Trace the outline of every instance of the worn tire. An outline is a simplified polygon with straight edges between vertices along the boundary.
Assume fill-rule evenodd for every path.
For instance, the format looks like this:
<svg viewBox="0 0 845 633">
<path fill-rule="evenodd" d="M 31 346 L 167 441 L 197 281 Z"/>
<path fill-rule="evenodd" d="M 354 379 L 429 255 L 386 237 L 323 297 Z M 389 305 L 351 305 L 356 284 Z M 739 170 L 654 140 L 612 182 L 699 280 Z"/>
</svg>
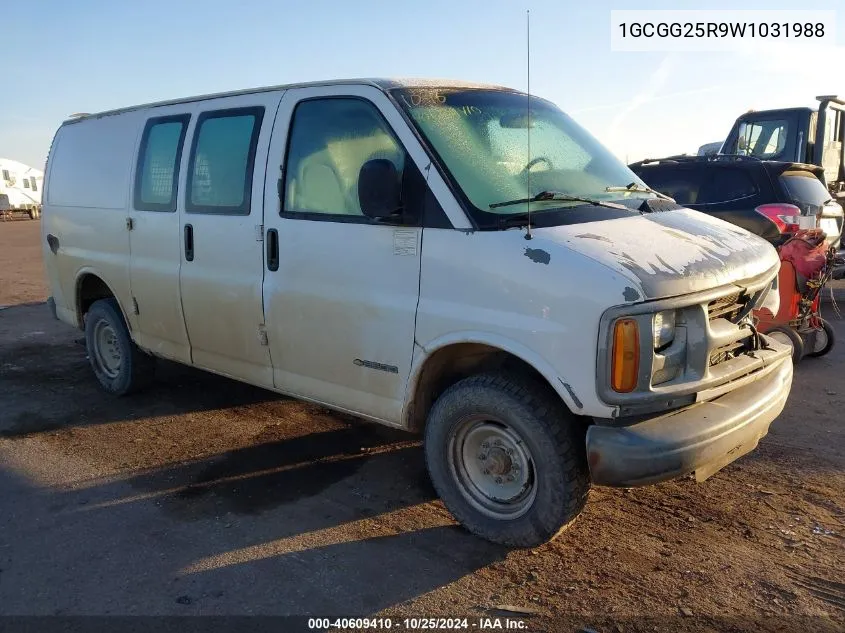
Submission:
<svg viewBox="0 0 845 633">
<path fill-rule="evenodd" d="M 110 393 L 120 396 L 136 392 L 148 386 L 154 377 L 155 358 L 141 351 L 132 341 L 116 299 L 99 299 L 93 303 L 85 317 L 85 340 L 87 353 L 93 372 L 104 389 Z M 98 341 L 98 331 L 102 328 L 109 328 L 113 334 L 114 348 L 119 351 L 120 359 L 117 369 L 110 375 L 100 359 L 102 345 Z"/>
<path fill-rule="evenodd" d="M 823 331 L 827 338 L 824 346 L 818 350 L 806 351 L 805 354 L 810 357 L 820 357 L 829 353 L 836 343 L 835 333 L 829 322 L 822 318 L 821 320 Z"/>
<path fill-rule="evenodd" d="M 797 331 L 791 327 L 787 326 L 777 326 L 765 334 L 772 337 L 781 342 L 787 342 L 782 339 L 788 339 L 788 343 L 792 345 L 792 358 L 793 364 L 797 365 L 803 357 L 805 352 L 803 339 Z"/>
<path fill-rule="evenodd" d="M 427 467 L 434 487 L 447 508 L 460 523 L 471 532 L 490 541 L 510 546 L 533 547 L 549 541 L 571 524 L 585 506 L 590 487 L 589 469 L 586 459 L 584 431 L 564 405 L 547 387 L 524 377 L 499 372 L 473 376 L 460 381 L 445 391 L 434 404 L 428 417 L 424 442 Z M 480 510 L 468 500 L 452 462 L 452 439 L 468 417 L 479 414 L 500 420 L 519 435 L 533 458 L 533 480 L 536 491 L 530 505 L 521 516 L 506 519 L 491 517 Z"/>
</svg>

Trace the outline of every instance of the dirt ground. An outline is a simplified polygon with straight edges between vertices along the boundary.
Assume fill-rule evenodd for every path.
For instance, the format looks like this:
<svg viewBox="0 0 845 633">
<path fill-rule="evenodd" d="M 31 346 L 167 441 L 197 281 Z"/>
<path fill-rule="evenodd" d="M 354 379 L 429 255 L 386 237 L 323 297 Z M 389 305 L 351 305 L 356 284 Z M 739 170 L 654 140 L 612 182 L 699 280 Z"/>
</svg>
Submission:
<svg viewBox="0 0 845 633">
<path fill-rule="evenodd" d="M 78 339 L 82 335 L 48 316 L 37 220 L 0 223 L 0 386 L 0 615 L 279 615 L 419 617 L 470 617 L 470 628 L 483 617 L 512 616 L 531 631 L 845 631 L 845 391 L 845 343 L 824 358 L 805 360 L 798 369 L 787 409 L 757 450 L 700 484 L 688 479 L 632 490 L 593 489 L 586 512 L 557 541 L 534 550 L 510 550 L 481 541 L 456 526 L 428 483 L 418 439 L 194 370 L 162 363 L 152 391 L 119 400 L 99 392 Z M 845 321 L 834 322 L 841 341 L 845 341 Z"/>
</svg>

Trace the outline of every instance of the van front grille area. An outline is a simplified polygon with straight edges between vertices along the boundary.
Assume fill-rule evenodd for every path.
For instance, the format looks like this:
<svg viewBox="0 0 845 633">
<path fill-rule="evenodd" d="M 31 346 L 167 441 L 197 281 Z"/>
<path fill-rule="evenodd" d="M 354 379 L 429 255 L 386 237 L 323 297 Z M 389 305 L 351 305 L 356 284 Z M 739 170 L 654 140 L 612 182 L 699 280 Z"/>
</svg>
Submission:
<svg viewBox="0 0 845 633">
<path fill-rule="evenodd" d="M 745 294 L 737 292 L 711 301 L 708 305 L 708 319 L 711 321 L 718 318 L 725 318 L 733 323 L 737 323 L 741 314 L 744 310 L 750 298 Z"/>
<path fill-rule="evenodd" d="M 709 359 L 709 364 L 711 367 L 726 361 L 736 356 L 745 345 L 741 342 L 736 342 L 716 349 L 711 352 Z"/>
<path fill-rule="evenodd" d="M 739 322 L 754 297 L 743 292 L 737 292 L 711 301 L 707 306 L 708 318 L 711 323 L 717 319 L 726 320 L 740 327 Z M 747 336 L 743 336 L 740 340 L 734 341 L 711 350 L 709 357 L 709 363 L 711 367 L 736 357 L 744 352 L 746 345 L 744 340 Z M 748 335 L 751 335 L 751 331 L 747 329 Z"/>
</svg>

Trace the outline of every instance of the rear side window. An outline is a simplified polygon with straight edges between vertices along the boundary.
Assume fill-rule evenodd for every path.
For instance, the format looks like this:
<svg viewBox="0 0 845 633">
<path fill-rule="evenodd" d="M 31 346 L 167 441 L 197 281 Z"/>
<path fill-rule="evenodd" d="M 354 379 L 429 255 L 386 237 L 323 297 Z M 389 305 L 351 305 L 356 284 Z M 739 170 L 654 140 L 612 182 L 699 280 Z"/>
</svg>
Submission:
<svg viewBox="0 0 845 633">
<path fill-rule="evenodd" d="M 668 165 L 659 165 L 652 167 L 646 167 L 637 171 L 637 175 L 641 177 L 648 186 L 675 199 L 679 205 L 690 205 L 701 204 L 699 193 L 706 179 L 706 171 L 682 166 Z"/>
<path fill-rule="evenodd" d="M 9 170 L 4 169 L 3 171 L 2 169 L 2 176 L 5 181 L 10 181 L 11 179 Z"/>
<path fill-rule="evenodd" d="M 253 107 L 207 112 L 200 115 L 194 137 L 191 155 L 186 207 L 186 212 L 238 215 L 250 215 L 252 179 L 256 149 L 264 112 L 264 107 Z"/>
<path fill-rule="evenodd" d="M 136 172 L 134 199 L 134 207 L 139 210 L 172 212 L 176 210 L 177 189 L 182 148 L 190 115 L 185 114 L 151 119 L 146 124 L 142 138 Z"/>
<path fill-rule="evenodd" d="M 831 197 L 827 189 L 813 173 L 805 171 L 784 171 L 779 178 L 780 182 L 784 188 L 790 200 L 805 211 L 818 211 Z"/>
<path fill-rule="evenodd" d="M 23 187 L 29 189 L 30 187 L 30 182 L 28 178 L 24 178 L 23 181 Z"/>
<path fill-rule="evenodd" d="M 31 177 L 31 187 L 34 192 L 39 190 L 36 182 L 36 178 L 35 177 Z"/>
<path fill-rule="evenodd" d="M 756 187 L 749 173 L 743 170 L 738 169 L 716 168 L 711 171 L 711 176 L 700 190 L 698 198 L 698 204 L 717 204 L 740 200 L 753 196 L 757 193 Z"/>
</svg>

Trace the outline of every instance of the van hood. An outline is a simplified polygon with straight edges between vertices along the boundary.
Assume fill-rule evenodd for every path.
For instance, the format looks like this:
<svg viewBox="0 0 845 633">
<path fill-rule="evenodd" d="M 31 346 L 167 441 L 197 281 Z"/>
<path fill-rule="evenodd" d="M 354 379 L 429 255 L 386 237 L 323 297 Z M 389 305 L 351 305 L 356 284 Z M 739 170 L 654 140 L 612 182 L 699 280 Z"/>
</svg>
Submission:
<svg viewBox="0 0 845 633">
<path fill-rule="evenodd" d="M 731 284 L 742 285 L 776 273 L 780 263 L 777 251 L 765 240 L 741 228 L 699 212 L 687 209 L 678 209 L 623 218 L 535 229 L 534 238 L 552 241 L 599 262 L 628 278 L 635 287 L 626 288 L 624 299 L 628 302 L 677 296 Z M 534 249 L 540 246 L 537 239 Z"/>
</svg>

